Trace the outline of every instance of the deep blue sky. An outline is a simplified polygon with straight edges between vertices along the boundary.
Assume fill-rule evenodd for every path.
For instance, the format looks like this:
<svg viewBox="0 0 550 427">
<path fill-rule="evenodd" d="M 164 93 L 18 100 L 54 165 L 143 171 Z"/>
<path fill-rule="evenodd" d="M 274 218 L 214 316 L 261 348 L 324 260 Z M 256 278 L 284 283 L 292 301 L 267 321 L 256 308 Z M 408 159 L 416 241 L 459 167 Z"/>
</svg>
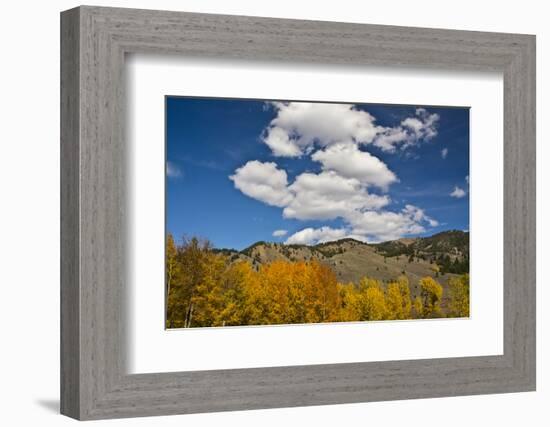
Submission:
<svg viewBox="0 0 550 427">
<path fill-rule="evenodd" d="M 170 171 L 166 179 L 166 229 L 178 240 L 182 235 L 207 237 L 216 247 L 242 249 L 259 240 L 282 242 L 285 238 L 272 237 L 273 230 L 288 229 L 288 236 L 307 227 L 330 226 L 337 229 L 345 224 L 341 219 L 318 221 L 283 218 L 282 209 L 251 198 L 236 189 L 229 176 L 250 160 L 277 163 L 278 168 L 286 170 L 290 184 L 296 176 L 306 171 L 320 173 L 321 165 L 306 156 L 295 158 L 275 157 L 268 146 L 260 140 L 263 133 L 277 113 L 274 109 L 265 107 L 265 101 L 174 97 L 166 97 L 166 155 Z M 435 227 L 426 227 L 426 231 L 419 235 L 431 235 L 443 230 L 454 229 L 469 230 L 469 205 L 468 184 L 465 179 L 469 172 L 469 109 L 424 106 L 428 113 L 438 113 L 437 136 L 407 149 L 389 153 L 371 145 L 365 145 L 360 148 L 379 158 L 397 175 L 400 181 L 391 185 L 387 193 L 392 201 L 384 210 L 399 212 L 406 204 L 415 205 L 440 224 Z M 365 104 L 355 104 L 355 109 L 367 111 L 376 118 L 376 124 L 384 126 L 397 126 L 405 118 L 414 116 L 417 106 L 400 106 Z M 456 198 L 449 196 L 456 185 L 466 191 L 466 197 Z M 371 193 L 383 194 L 380 190 L 368 188 Z M 448 151 L 445 159 L 441 152 L 445 147 Z"/>
</svg>

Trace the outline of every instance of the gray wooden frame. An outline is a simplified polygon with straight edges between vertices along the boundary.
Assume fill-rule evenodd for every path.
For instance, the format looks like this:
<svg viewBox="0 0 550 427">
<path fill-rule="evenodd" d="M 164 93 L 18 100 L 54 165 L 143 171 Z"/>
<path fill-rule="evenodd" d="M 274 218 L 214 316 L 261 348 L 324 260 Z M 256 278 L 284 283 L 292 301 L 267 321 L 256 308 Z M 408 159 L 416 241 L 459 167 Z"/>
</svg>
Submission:
<svg viewBox="0 0 550 427">
<path fill-rule="evenodd" d="M 156 11 L 91 7 L 84 6 L 61 13 L 61 413 L 79 419 L 94 419 L 329 404 L 535 390 L 535 36 L 475 32 Z M 127 375 L 125 368 L 125 321 L 126 234 L 124 107 L 124 54 L 136 52 L 165 53 L 197 57 L 212 57 L 355 65 L 413 66 L 455 70 L 490 70 L 504 73 L 504 355 L 494 356 L 398 361 Z"/>
</svg>

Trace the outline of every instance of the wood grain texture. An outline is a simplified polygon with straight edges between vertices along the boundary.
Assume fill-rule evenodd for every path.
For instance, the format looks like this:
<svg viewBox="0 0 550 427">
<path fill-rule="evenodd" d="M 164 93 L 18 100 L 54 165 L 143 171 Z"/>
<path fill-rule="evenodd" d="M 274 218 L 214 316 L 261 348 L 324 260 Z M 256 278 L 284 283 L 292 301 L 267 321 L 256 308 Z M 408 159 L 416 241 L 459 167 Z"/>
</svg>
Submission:
<svg viewBox="0 0 550 427">
<path fill-rule="evenodd" d="M 91 7 L 82 7 L 62 13 L 62 141 L 62 203 L 62 345 L 61 412 L 77 419 L 93 419 L 298 406 L 535 390 L 535 36 L 231 16 Z M 128 53 L 170 54 L 243 60 L 289 61 L 295 64 L 318 63 L 352 67 L 367 65 L 383 65 L 460 70 L 502 71 L 504 76 L 504 193 L 504 355 L 497 356 L 265 368 L 129 375 L 126 370 L 125 292 L 129 273 L 127 264 L 126 169 L 124 55 Z"/>
<path fill-rule="evenodd" d="M 61 397 L 61 412 L 73 417 L 78 417 L 80 413 L 80 384 L 79 377 L 80 369 L 79 320 L 80 316 L 79 273 L 79 166 L 79 98 L 80 94 L 79 79 L 79 14 L 77 10 L 67 11 L 61 22 L 61 76 L 62 99 L 60 115 L 61 119 L 61 134 L 60 162 L 62 166 L 60 181 L 61 189 L 61 204 L 60 208 L 61 218 L 61 263 L 60 267 L 61 285 L 61 329 L 60 344 L 61 366 L 60 375 Z"/>
</svg>

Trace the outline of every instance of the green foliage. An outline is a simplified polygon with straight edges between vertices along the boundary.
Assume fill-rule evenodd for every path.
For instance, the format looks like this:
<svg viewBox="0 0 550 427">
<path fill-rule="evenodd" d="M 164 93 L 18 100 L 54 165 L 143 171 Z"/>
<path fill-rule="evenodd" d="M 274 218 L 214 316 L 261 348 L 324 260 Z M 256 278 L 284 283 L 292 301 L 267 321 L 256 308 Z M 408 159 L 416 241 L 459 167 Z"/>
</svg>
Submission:
<svg viewBox="0 0 550 427">
<path fill-rule="evenodd" d="M 376 245 L 376 250 L 380 253 L 386 257 L 396 257 L 402 255 L 410 256 L 414 254 L 414 249 L 412 245 L 407 245 L 399 241 L 391 241 L 387 242 L 383 242 Z"/>
<path fill-rule="evenodd" d="M 437 263 L 439 266 L 442 274 L 450 273 L 455 274 L 464 274 L 469 272 L 469 257 L 466 256 L 461 258 L 457 257 L 452 260 L 448 254 L 446 255 L 442 255 L 437 259 Z"/>
<path fill-rule="evenodd" d="M 310 249 L 321 254 L 325 257 L 330 258 L 336 255 L 345 253 L 344 244 L 349 243 L 360 245 L 368 245 L 365 243 L 352 238 L 345 238 L 337 241 L 332 241 L 318 244 L 310 247 Z"/>
<path fill-rule="evenodd" d="M 267 245 L 267 242 L 263 241 L 259 241 L 257 242 L 256 242 L 252 245 L 242 250 L 241 253 L 248 256 L 252 256 L 253 249 L 259 246 L 263 246 Z"/>
<path fill-rule="evenodd" d="M 469 233 L 457 230 L 452 230 L 439 233 L 429 237 L 415 239 L 411 243 L 407 244 L 401 241 L 393 241 L 380 243 L 376 245 L 376 251 L 386 257 L 398 257 L 402 255 L 408 256 L 408 263 L 414 262 L 414 257 L 425 260 L 429 258 L 431 263 L 436 263 L 440 268 L 440 274 L 464 274 L 469 272 Z"/>
</svg>

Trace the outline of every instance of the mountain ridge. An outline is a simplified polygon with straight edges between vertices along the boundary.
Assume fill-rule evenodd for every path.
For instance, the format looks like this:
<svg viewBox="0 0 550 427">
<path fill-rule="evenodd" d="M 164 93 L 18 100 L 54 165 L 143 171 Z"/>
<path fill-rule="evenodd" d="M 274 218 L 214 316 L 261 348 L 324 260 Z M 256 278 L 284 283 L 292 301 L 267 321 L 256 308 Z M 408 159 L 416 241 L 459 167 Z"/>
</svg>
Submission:
<svg viewBox="0 0 550 427">
<path fill-rule="evenodd" d="M 445 282 L 449 277 L 469 272 L 469 232 L 457 230 L 447 230 L 425 237 L 404 238 L 378 243 L 369 243 L 349 238 L 309 245 L 289 244 L 261 241 L 256 242 L 241 251 L 222 248 L 213 250 L 227 256 L 230 263 L 241 261 L 249 261 L 256 270 L 263 264 L 280 260 L 290 262 L 308 262 L 315 261 L 331 266 L 340 282 L 357 282 L 365 276 L 384 281 L 390 281 L 401 275 L 406 275 L 411 282 L 417 282 L 421 277 L 430 276 Z"/>
</svg>

